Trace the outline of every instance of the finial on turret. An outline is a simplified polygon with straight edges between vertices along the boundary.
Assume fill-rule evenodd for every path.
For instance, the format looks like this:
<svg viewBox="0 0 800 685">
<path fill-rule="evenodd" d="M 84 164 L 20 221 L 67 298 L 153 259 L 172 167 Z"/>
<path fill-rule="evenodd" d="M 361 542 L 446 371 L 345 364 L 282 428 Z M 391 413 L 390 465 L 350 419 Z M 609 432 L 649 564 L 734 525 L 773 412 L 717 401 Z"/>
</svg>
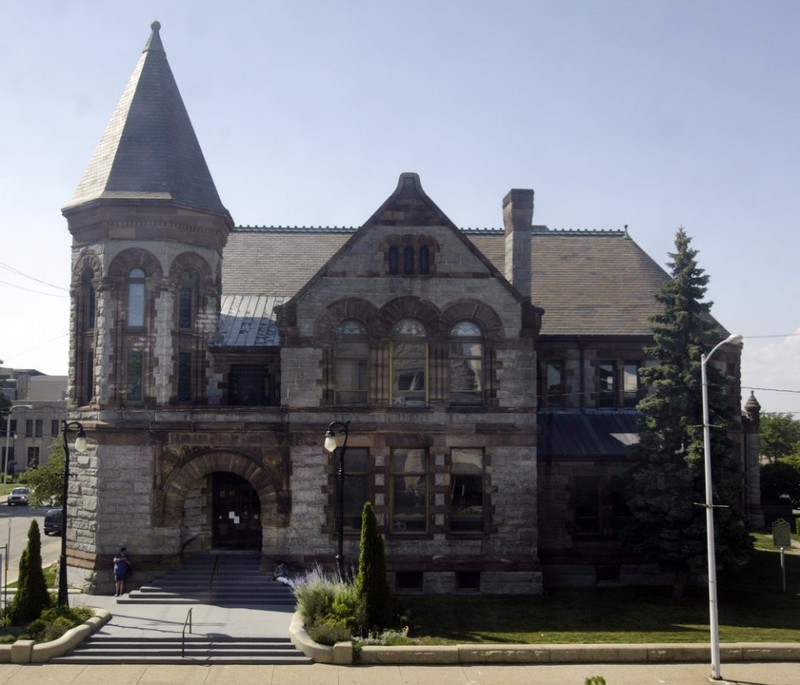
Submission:
<svg viewBox="0 0 800 685">
<path fill-rule="evenodd" d="M 152 32 L 144 48 L 143 52 L 154 51 L 164 51 L 159 32 L 161 27 L 160 21 L 153 21 L 151 24 L 151 28 Z"/>
</svg>

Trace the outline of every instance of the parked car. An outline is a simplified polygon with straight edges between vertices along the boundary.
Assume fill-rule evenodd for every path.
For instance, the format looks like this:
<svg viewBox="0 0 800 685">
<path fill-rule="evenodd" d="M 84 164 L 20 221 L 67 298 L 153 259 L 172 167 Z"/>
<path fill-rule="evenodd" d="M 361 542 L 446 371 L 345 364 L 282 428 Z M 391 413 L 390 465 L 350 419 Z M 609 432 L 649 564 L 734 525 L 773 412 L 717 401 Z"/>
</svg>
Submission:
<svg viewBox="0 0 800 685">
<path fill-rule="evenodd" d="M 51 508 L 46 513 L 44 521 L 44 526 L 43 528 L 45 535 L 62 535 L 62 509 L 58 508 Z"/>
<path fill-rule="evenodd" d="M 29 497 L 31 493 L 31 489 L 26 487 L 18 487 L 13 489 L 8 497 L 7 502 L 8 506 L 17 505 L 29 505 Z"/>
</svg>

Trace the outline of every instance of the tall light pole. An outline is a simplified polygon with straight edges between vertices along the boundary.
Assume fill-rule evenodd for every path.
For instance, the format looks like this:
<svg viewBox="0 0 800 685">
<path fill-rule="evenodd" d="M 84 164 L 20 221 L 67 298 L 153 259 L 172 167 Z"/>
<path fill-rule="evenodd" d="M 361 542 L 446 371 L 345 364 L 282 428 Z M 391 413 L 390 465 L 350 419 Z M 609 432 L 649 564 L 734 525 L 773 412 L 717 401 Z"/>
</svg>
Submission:
<svg viewBox="0 0 800 685">
<path fill-rule="evenodd" d="M 719 343 L 707 354 L 701 355 L 702 406 L 703 413 L 705 501 L 707 537 L 708 583 L 712 679 L 720 680 L 720 655 L 715 548 L 714 512 L 711 461 L 710 427 L 707 370 L 707 364 L 711 357 L 723 346 L 727 344 L 742 345 L 742 335 L 732 334 Z"/>
<path fill-rule="evenodd" d="M 64 478 L 62 496 L 61 547 L 59 570 L 58 605 L 64 607 L 68 606 L 67 565 L 67 553 L 66 549 L 67 537 L 67 507 L 69 472 L 69 464 L 70 454 L 68 442 L 68 433 L 70 429 L 77 429 L 75 444 L 75 451 L 80 452 L 86 451 L 87 443 L 87 438 L 82 424 L 76 421 L 70 422 L 64 420 L 62 429 L 64 453 Z"/>
<path fill-rule="evenodd" d="M 11 419 L 11 415 L 14 410 L 20 408 L 33 409 L 32 405 L 22 404 L 18 405 L 13 405 L 9 408 L 7 416 L 4 465 L 3 476 L 3 494 L 5 494 L 6 490 L 9 455 L 10 429 Z"/>
<path fill-rule="evenodd" d="M 330 423 L 325 436 L 324 449 L 332 454 L 338 449 L 339 455 L 337 476 L 338 478 L 337 536 L 338 535 L 336 560 L 339 577 L 341 581 L 346 581 L 343 546 L 344 534 L 344 493 L 345 471 L 345 455 L 349 431 L 349 422 L 334 421 Z"/>
</svg>

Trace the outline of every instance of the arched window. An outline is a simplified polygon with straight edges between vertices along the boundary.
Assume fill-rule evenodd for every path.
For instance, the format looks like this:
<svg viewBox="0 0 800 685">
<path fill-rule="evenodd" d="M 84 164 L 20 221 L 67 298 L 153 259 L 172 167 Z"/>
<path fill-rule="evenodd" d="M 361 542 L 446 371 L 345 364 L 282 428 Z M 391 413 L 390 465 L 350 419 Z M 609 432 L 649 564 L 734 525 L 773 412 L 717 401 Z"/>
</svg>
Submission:
<svg viewBox="0 0 800 685">
<path fill-rule="evenodd" d="M 178 324 L 179 328 L 186 329 L 192 328 L 194 324 L 197 299 L 197 278 L 195 274 L 187 271 L 182 274 L 178 293 Z"/>
<path fill-rule="evenodd" d="M 145 272 L 140 268 L 134 268 L 129 273 L 128 278 L 127 323 L 129 327 L 143 327 L 145 324 Z"/>
<path fill-rule="evenodd" d="M 388 254 L 389 262 L 389 273 L 393 275 L 399 274 L 399 246 L 394 245 L 389 248 Z"/>
<path fill-rule="evenodd" d="M 359 405 L 368 403 L 368 369 L 369 347 L 366 328 L 362 322 L 352 319 L 341 322 L 336 330 L 334 369 L 334 376 L 335 404 Z"/>
<path fill-rule="evenodd" d="M 403 252 L 403 273 L 407 275 L 413 275 L 415 272 L 415 251 L 413 246 L 405 246 Z"/>
<path fill-rule="evenodd" d="M 392 403 L 400 405 L 421 405 L 427 403 L 427 361 L 428 353 L 426 328 L 416 319 L 403 319 L 394 326 L 391 333 L 391 361 Z"/>
<path fill-rule="evenodd" d="M 449 356 L 450 380 L 450 399 L 452 404 L 480 404 L 483 400 L 483 341 L 481 329 L 474 323 L 470 321 L 461 321 L 452 328 L 450 334 Z"/>
<path fill-rule="evenodd" d="M 422 246 L 419 251 L 419 273 L 422 275 L 428 275 L 430 272 L 430 249 L 426 246 Z"/>
<path fill-rule="evenodd" d="M 89 331 L 94 330 L 96 313 L 96 299 L 95 290 L 93 284 L 93 273 L 91 269 L 87 268 L 83 270 L 81 278 L 81 322 L 80 327 L 82 331 Z"/>
</svg>

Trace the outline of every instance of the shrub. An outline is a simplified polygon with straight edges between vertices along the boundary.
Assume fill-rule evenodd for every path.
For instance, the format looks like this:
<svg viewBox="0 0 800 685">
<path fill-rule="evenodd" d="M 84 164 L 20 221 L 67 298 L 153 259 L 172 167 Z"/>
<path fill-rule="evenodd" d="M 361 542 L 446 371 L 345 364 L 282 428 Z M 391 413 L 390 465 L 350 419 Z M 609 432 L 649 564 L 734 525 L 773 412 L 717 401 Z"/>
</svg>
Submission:
<svg viewBox="0 0 800 685">
<path fill-rule="evenodd" d="M 8 610 L 8 620 L 14 625 L 26 625 L 38 618 L 44 609 L 50 607 L 52 600 L 47 588 L 42 567 L 41 552 L 41 541 L 38 523 L 34 518 L 30 525 L 28 535 L 28 544 L 21 557 L 19 564 L 19 581 L 17 591 Z"/>
<path fill-rule="evenodd" d="M 81 624 L 93 615 L 90 609 L 83 607 L 76 608 L 64 607 L 54 607 L 44 611 L 39 618 L 30 623 L 25 630 L 25 635 L 38 642 L 45 642 L 55 640 L 72 628 Z"/>
<path fill-rule="evenodd" d="M 363 612 L 361 600 L 353 585 L 342 581 L 336 576 L 326 574 L 318 564 L 311 571 L 295 580 L 294 591 L 297 602 L 297 609 L 304 619 L 306 630 L 311 638 L 317 642 L 329 645 L 341 640 L 349 640 L 353 634 L 357 632 L 363 622 Z"/>
<path fill-rule="evenodd" d="M 302 616 L 307 625 L 314 623 L 329 614 L 332 610 L 337 588 L 343 584 L 332 576 L 328 576 L 320 566 L 316 565 L 303 576 L 296 578 L 293 590 L 297 604 L 297 610 Z"/>
<path fill-rule="evenodd" d="M 327 645 L 332 645 L 337 642 L 351 640 L 351 631 L 347 626 L 332 620 L 323 620 L 306 626 L 306 630 L 312 640 L 320 644 Z"/>
</svg>

